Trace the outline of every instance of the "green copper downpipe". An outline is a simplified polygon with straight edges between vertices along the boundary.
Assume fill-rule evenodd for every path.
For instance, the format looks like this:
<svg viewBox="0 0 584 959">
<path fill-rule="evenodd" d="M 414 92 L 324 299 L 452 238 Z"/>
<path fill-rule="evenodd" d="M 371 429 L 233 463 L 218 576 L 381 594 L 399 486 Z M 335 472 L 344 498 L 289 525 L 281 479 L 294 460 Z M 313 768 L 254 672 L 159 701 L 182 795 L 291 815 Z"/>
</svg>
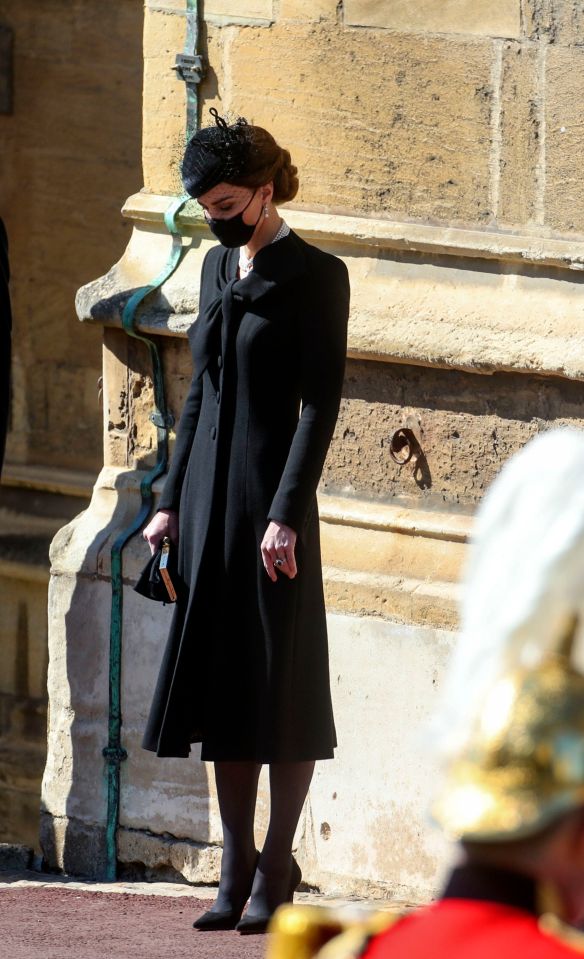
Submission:
<svg viewBox="0 0 584 959">
<path fill-rule="evenodd" d="M 197 53 L 199 41 L 199 23 L 198 0 L 186 0 L 186 38 L 184 54 L 177 55 L 175 69 L 179 75 L 186 82 L 186 131 L 188 139 L 198 128 L 198 84 L 201 80 L 203 75 L 203 57 Z"/>
<path fill-rule="evenodd" d="M 135 291 L 126 303 L 122 315 L 122 326 L 127 334 L 145 343 L 149 350 L 152 366 L 155 409 L 150 418 L 156 427 L 157 437 L 157 454 L 155 466 L 143 478 L 140 485 L 141 507 L 133 522 L 118 535 L 111 549 L 111 580 L 112 586 L 110 636 L 108 744 L 103 751 L 107 766 L 106 876 L 107 881 L 115 880 L 117 873 L 117 835 L 120 805 L 120 765 L 128 756 L 121 742 L 122 715 L 121 710 L 121 672 L 123 617 L 123 577 L 122 556 L 124 547 L 132 536 L 143 526 L 151 512 L 153 503 L 152 487 L 155 480 L 166 471 L 168 460 L 168 435 L 174 420 L 167 408 L 160 354 L 155 341 L 137 332 L 135 328 L 136 311 L 139 305 L 174 273 L 185 252 L 177 216 L 189 198 L 188 194 L 173 199 L 164 216 L 165 224 L 172 238 L 172 247 L 167 261 L 162 270 L 151 282 Z M 186 84 L 187 98 L 187 115 L 186 130 L 188 138 L 198 128 L 198 98 L 197 85 L 202 77 L 202 58 L 196 53 L 198 42 L 198 0 L 187 0 L 187 25 L 185 51 L 177 56 L 175 68 Z"/>
</svg>

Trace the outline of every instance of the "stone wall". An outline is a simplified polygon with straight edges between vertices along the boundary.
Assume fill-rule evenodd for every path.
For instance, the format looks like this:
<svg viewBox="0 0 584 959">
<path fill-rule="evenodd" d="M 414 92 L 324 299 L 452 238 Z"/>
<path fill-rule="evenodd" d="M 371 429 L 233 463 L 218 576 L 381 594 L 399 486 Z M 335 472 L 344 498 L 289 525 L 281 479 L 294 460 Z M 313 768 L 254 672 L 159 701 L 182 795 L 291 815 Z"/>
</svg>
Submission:
<svg viewBox="0 0 584 959">
<path fill-rule="evenodd" d="M 496 3 L 471 0 L 404 0 L 388 3 L 378 0 L 279 0 L 252 4 L 226 1 L 205 3 L 209 71 L 205 86 L 205 112 L 211 104 L 268 127 L 290 150 L 302 173 L 297 204 L 313 209 L 457 224 L 527 229 L 538 234 L 583 232 L 584 190 L 579 173 L 582 38 L 584 34 L 583 15 L 577 0 L 500 0 Z M 180 151 L 163 143 L 180 144 L 183 130 L 182 91 L 167 71 L 172 53 L 183 45 L 181 2 L 163 5 L 151 0 L 146 10 L 144 173 L 146 187 L 154 193 L 174 192 L 177 180 L 174 163 Z"/>
<path fill-rule="evenodd" d="M 326 891 L 375 892 L 421 900 L 435 893 L 449 851 L 426 822 L 427 792 L 436 772 L 421 744 L 425 719 L 433 707 L 457 623 L 458 584 L 476 504 L 502 464 L 535 433 L 561 422 L 583 427 L 584 340 L 579 303 L 584 255 L 577 106 L 581 81 L 577 68 L 584 28 L 576 2 L 383 0 L 206 0 L 202 35 L 209 68 L 201 90 L 204 121 L 210 106 L 270 127 L 300 167 L 301 191 L 284 216 L 302 237 L 342 257 L 351 271 L 352 297 L 347 366 L 341 413 L 320 489 L 325 588 L 329 614 L 332 686 L 339 736 L 337 759 L 318 768 L 297 836 L 297 849 L 306 879 Z M 145 10 L 143 167 L 145 188 L 128 199 L 123 212 L 134 228 L 127 249 L 108 273 L 79 290 L 77 305 L 81 320 L 104 327 L 105 462 L 89 509 L 54 540 L 50 617 L 50 748 L 43 789 L 45 853 L 53 866 L 98 874 L 103 870 L 106 806 L 102 752 L 107 736 L 107 657 L 110 547 L 138 507 L 140 479 L 154 457 L 154 430 L 148 419 L 152 390 L 146 353 L 121 331 L 121 312 L 130 292 L 157 275 L 171 247 L 162 216 L 180 185 L 176 166 L 184 143 L 184 88 L 171 67 L 184 45 L 185 21 L 183 0 L 149 1 Z M 152 610 L 129 589 L 146 555 L 138 537 L 125 551 L 123 737 L 129 756 L 123 765 L 118 857 L 121 870 L 207 881 L 218 877 L 220 827 L 212 777 L 203 763 L 153 759 L 139 745 L 168 623 L 168 610 Z M 192 204 L 178 218 L 186 254 L 174 275 L 138 311 L 138 326 L 160 346 L 170 408 L 178 415 L 190 374 L 185 332 L 196 317 L 200 263 L 212 240 Z M 391 437 L 409 414 L 420 425 L 422 456 L 401 468 L 388 456 Z M 84 608 L 94 616 L 90 676 L 80 669 L 85 647 L 75 645 Z M 267 821 L 265 782 L 260 795 L 258 841 Z"/>
<path fill-rule="evenodd" d="M 0 0 L 0 28 L 13 37 L 12 110 L 0 113 L 0 213 L 8 230 L 12 276 L 13 352 L 11 420 L 0 497 L 0 840 L 38 845 L 40 785 L 46 754 L 47 591 L 49 575 L 49 545 L 57 530 L 88 505 L 92 484 L 103 460 L 102 414 L 100 409 L 101 337 L 98 330 L 79 327 L 74 310 L 74 294 L 79 285 L 110 265 L 127 243 L 128 227 L 118 211 L 140 176 L 142 6 L 139 0 L 116 2 L 49 0 Z"/>
<path fill-rule="evenodd" d="M 139 175 L 141 56 L 141 5 L 139 0 L 100 3 L 93 0 L 72 4 L 64 0 L 9 2 L 0 0 L 0 23 L 11 27 L 14 38 L 13 113 L 0 116 L 2 151 L 0 178 L 1 212 L 9 234 L 14 325 L 13 406 L 7 453 L 8 463 L 28 463 L 98 472 L 101 462 L 101 417 L 98 399 L 101 356 L 99 331 L 79 329 L 73 307 L 76 288 L 117 257 L 127 243 L 128 227 L 118 212 Z"/>
</svg>

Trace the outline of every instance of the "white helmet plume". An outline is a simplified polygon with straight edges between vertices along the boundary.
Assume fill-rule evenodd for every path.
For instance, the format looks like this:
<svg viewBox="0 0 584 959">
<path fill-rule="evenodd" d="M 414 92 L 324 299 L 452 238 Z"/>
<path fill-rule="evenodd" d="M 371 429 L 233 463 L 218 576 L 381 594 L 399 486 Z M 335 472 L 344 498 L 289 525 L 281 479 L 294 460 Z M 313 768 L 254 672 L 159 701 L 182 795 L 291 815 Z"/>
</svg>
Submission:
<svg viewBox="0 0 584 959">
<path fill-rule="evenodd" d="M 557 647 L 564 634 L 567 619 L 575 614 L 584 625 L 584 433 L 571 429 L 557 429 L 537 436 L 506 464 L 479 507 L 463 590 L 461 631 L 444 686 L 441 704 L 434 721 L 434 744 L 445 759 L 462 749 L 491 687 L 498 678 L 519 667 L 532 668 Z M 579 636 L 576 638 L 576 666 L 584 672 L 584 658 L 579 652 Z"/>
</svg>

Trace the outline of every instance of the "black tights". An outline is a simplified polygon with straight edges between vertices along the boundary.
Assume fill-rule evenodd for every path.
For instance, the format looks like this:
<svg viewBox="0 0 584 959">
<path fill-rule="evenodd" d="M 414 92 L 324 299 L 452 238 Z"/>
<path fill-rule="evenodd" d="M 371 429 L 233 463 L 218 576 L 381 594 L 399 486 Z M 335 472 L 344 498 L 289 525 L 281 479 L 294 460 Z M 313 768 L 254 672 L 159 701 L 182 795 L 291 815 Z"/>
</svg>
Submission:
<svg viewBox="0 0 584 959">
<path fill-rule="evenodd" d="M 270 912 L 287 898 L 290 880 L 291 852 L 294 835 L 313 774 L 314 761 L 274 763 L 270 765 L 270 819 L 265 841 L 256 869 L 248 914 L 252 916 Z M 224 839 L 220 886 L 214 909 L 221 911 L 232 908 L 246 898 L 257 857 L 254 834 L 254 821 L 260 765 L 252 762 L 215 762 L 215 778 Z"/>
</svg>

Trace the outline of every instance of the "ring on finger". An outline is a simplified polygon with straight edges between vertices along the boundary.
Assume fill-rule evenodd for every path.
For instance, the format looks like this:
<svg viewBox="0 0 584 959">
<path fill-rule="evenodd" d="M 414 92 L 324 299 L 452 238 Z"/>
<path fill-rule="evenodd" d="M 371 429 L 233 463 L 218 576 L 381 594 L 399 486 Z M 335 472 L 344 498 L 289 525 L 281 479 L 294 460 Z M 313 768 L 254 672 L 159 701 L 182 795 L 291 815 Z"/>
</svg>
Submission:
<svg viewBox="0 0 584 959">
<path fill-rule="evenodd" d="M 280 568 L 285 565 L 287 559 L 279 557 L 274 560 L 274 566 Z"/>
</svg>

